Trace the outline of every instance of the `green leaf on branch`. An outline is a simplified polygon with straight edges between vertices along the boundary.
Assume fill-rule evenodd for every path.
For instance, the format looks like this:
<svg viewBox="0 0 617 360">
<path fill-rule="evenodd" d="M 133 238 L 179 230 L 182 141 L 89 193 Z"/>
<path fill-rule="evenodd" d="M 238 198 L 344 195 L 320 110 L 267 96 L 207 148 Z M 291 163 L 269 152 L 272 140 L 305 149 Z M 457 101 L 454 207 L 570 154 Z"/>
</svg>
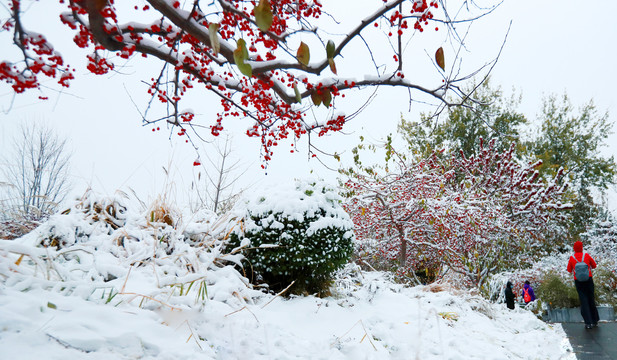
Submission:
<svg viewBox="0 0 617 360">
<path fill-rule="evenodd" d="M 234 59 L 238 64 L 238 59 L 241 59 L 241 62 L 248 60 L 248 51 L 246 45 L 246 43 L 244 39 L 240 38 L 237 42 L 237 48 L 234 52 Z M 236 55 L 236 51 L 238 52 Z"/>
<path fill-rule="evenodd" d="M 335 46 L 334 42 L 332 40 L 328 40 L 326 47 L 327 58 L 329 59 L 333 59 L 334 58 Z"/>
<path fill-rule="evenodd" d="M 303 65 L 308 66 L 310 59 L 310 51 L 308 45 L 303 42 L 302 41 L 297 51 L 297 55 L 296 56 L 299 63 Z"/>
<path fill-rule="evenodd" d="M 249 64 L 244 63 L 240 64 L 237 64 L 237 66 L 241 73 L 249 78 L 252 77 L 252 66 Z"/>
<path fill-rule="evenodd" d="M 220 44 L 218 36 L 218 30 L 220 26 L 219 24 L 215 23 L 210 23 L 209 26 L 209 35 L 211 46 L 214 52 L 214 56 L 218 56 L 220 49 Z"/>
<path fill-rule="evenodd" d="M 313 102 L 316 106 L 318 106 L 322 103 L 322 99 L 321 95 L 316 92 L 318 91 L 313 91 L 311 94 L 311 98 Z"/>
<path fill-rule="evenodd" d="M 246 43 L 244 39 L 239 39 L 237 42 L 237 49 L 233 51 L 234 60 L 240 72 L 244 75 L 248 77 L 252 77 L 252 66 L 249 64 L 244 63 L 248 58 L 248 51 L 246 47 Z"/>
<path fill-rule="evenodd" d="M 298 103 L 301 103 L 301 95 L 296 83 L 294 83 L 293 90 L 294 88 L 295 98 Z"/>
<path fill-rule="evenodd" d="M 329 40 L 326 46 L 327 59 L 328 59 L 329 66 L 331 70 L 334 74 L 337 74 L 337 70 L 336 67 L 334 60 L 335 45 L 333 41 Z"/>
<path fill-rule="evenodd" d="M 444 71 L 445 71 L 445 60 L 444 51 L 442 47 L 441 47 L 436 51 L 435 55 L 435 59 L 437 63 L 438 66 Z"/>
<path fill-rule="evenodd" d="M 260 0 L 258 5 L 254 9 L 255 20 L 257 25 L 259 29 L 265 32 L 269 30 L 273 22 L 273 16 L 271 6 L 268 0 Z"/>
<path fill-rule="evenodd" d="M 329 107 L 331 103 L 332 99 L 332 97 L 331 92 L 329 88 L 324 88 L 319 90 L 314 90 L 311 94 L 311 98 L 314 104 L 317 106 L 321 105 L 323 102 L 324 106 Z"/>
<path fill-rule="evenodd" d="M 321 96 L 323 104 L 327 107 L 329 107 L 331 103 L 332 99 L 330 89 L 325 88 L 327 89 L 322 89 L 322 94 Z"/>
</svg>

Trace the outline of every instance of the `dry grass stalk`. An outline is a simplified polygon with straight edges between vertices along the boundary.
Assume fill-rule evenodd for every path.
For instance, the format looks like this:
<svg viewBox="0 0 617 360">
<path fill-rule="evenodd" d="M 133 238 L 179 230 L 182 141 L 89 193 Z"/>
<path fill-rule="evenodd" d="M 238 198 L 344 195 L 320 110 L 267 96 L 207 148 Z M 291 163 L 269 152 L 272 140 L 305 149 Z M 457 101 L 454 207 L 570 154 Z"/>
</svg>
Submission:
<svg viewBox="0 0 617 360">
<path fill-rule="evenodd" d="M 251 311 L 250 310 L 247 306 L 245 306 L 237 310 L 225 315 L 224 317 L 228 317 L 229 316 L 240 312 L 241 311 L 246 310 L 250 312 L 258 323 L 260 323 L 258 319 L 255 314 Z"/>
<path fill-rule="evenodd" d="M 287 291 L 295 282 L 295 280 L 294 280 L 284 289 L 278 293 L 269 301 L 261 307 L 262 309 L 266 307 L 268 305 L 275 299 Z"/>
</svg>

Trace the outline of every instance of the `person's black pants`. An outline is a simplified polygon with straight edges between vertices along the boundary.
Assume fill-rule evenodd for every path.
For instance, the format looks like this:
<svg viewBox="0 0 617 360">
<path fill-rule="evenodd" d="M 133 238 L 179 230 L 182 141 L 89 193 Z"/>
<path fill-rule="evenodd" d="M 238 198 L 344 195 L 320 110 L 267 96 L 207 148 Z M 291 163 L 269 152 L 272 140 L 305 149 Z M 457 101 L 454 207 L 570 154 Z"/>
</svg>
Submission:
<svg viewBox="0 0 617 360">
<path fill-rule="evenodd" d="M 595 301 L 595 297 L 594 292 L 595 288 L 594 285 L 593 278 L 591 278 L 587 281 L 583 282 L 575 280 L 575 286 L 578 293 L 579 299 L 581 304 L 580 308 L 581 310 L 581 314 L 584 320 L 585 324 L 595 324 L 599 321 L 599 317 Z"/>
</svg>

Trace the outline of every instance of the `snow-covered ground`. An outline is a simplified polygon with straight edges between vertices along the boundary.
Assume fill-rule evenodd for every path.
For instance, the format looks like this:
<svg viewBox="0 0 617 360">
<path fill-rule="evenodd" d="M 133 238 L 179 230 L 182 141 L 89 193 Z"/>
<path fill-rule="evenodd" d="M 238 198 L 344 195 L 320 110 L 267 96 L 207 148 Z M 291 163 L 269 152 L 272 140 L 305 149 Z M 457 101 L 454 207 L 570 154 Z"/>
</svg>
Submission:
<svg viewBox="0 0 617 360">
<path fill-rule="evenodd" d="M 238 261 L 233 255 L 225 254 L 217 239 L 229 231 L 230 218 L 220 219 L 208 213 L 183 215 L 178 212 L 166 212 L 175 218 L 173 226 L 165 223 L 165 204 L 161 203 L 141 212 L 131 213 L 116 199 L 84 198 L 67 213 L 55 215 L 48 222 L 29 234 L 17 240 L 0 240 L 0 359 L 11 359 L 379 359 L 576 359 L 560 325 L 548 325 L 524 309 L 507 310 L 504 304 L 493 304 L 479 296 L 440 285 L 409 287 L 391 281 L 387 272 L 363 272 L 351 264 L 339 272 L 330 297 L 299 296 L 288 298 L 263 293 L 249 287 L 245 278 L 225 260 Z"/>
<path fill-rule="evenodd" d="M 455 295 L 445 291 L 433 292 L 430 287 L 407 288 L 387 281 L 383 273 L 358 273 L 356 278 L 340 282 L 333 297 L 321 298 L 311 296 L 288 299 L 264 295 L 252 304 L 232 305 L 223 301 L 208 300 L 202 308 L 174 310 L 161 306 L 140 308 L 138 299 L 115 306 L 113 302 L 106 304 L 44 290 L 20 291 L 4 286 L 0 290 L 0 348 L 5 359 L 322 359 L 575 359 L 561 326 L 545 324 L 528 311 L 521 309 L 510 311 L 502 304 L 492 304 L 479 297 L 462 294 Z"/>
</svg>

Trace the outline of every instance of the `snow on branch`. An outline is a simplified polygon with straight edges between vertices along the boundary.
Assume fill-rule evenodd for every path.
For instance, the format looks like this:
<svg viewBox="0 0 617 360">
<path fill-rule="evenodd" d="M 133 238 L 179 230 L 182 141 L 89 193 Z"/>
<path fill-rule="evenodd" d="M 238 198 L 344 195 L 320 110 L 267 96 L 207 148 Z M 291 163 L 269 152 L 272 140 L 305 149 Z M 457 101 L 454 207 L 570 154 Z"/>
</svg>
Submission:
<svg viewBox="0 0 617 360">
<path fill-rule="evenodd" d="M 458 84 L 478 72 L 490 73 L 491 66 L 484 66 L 468 75 L 460 75 L 460 56 L 448 60 L 448 70 L 443 63 L 443 56 L 435 59 L 435 76 L 443 82 L 437 86 L 417 83 L 404 76 L 413 69 L 402 60 L 413 47 L 401 47 L 423 32 L 445 31 L 463 43 L 454 25 L 477 20 L 493 11 L 498 4 L 487 9 L 469 8 L 452 17 L 446 2 L 421 0 L 392 0 L 361 8 L 366 12 L 357 18 L 340 20 L 348 4 L 325 5 L 313 0 L 261 0 L 257 3 L 240 0 L 198 0 L 187 2 L 172 0 L 146 0 L 143 5 L 132 5 L 112 0 L 59 0 L 61 22 L 75 32 L 74 41 L 78 47 L 91 50 L 87 67 L 90 72 L 100 75 L 115 71 L 115 56 L 121 59 L 145 58 L 146 63 L 160 65 L 160 71 L 148 81 L 148 92 L 152 99 L 172 110 L 171 116 L 150 118 L 144 113 L 143 120 L 146 125 L 163 120 L 179 128 L 178 136 L 188 136 L 187 131 L 205 127 L 216 137 L 224 127 L 224 120 L 231 118 L 251 119 L 253 125 L 245 132 L 248 136 L 261 138 L 264 159 L 269 161 L 279 141 L 289 137 L 298 138 L 314 131 L 318 136 L 341 130 L 348 118 L 335 110 L 338 104 L 349 100 L 344 98 L 348 90 L 384 86 L 397 87 L 429 96 L 442 107 L 467 104 L 474 94 L 462 91 Z M 68 86 L 76 71 L 64 63 L 64 59 L 43 35 L 34 33 L 28 26 L 44 26 L 32 22 L 18 0 L 10 0 L 7 18 L 1 19 L 2 29 L 13 33 L 13 43 L 20 51 L 20 59 L 0 60 L 0 80 L 10 85 L 16 93 L 41 89 L 42 77 L 56 78 L 61 86 Z M 213 121 L 180 112 L 180 102 L 199 87 L 220 100 L 220 108 Z M 316 126 L 306 120 L 307 113 L 313 114 L 322 104 L 325 109 L 316 112 L 327 119 Z M 353 44 L 363 43 L 370 52 L 370 57 L 356 53 Z M 337 69 L 344 69 L 356 76 L 339 77 Z M 46 6 L 56 11 L 50 2 L 32 4 L 32 6 Z M 172 75 L 173 81 L 164 80 L 166 72 Z M 373 66 L 377 75 L 366 75 Z"/>
</svg>

